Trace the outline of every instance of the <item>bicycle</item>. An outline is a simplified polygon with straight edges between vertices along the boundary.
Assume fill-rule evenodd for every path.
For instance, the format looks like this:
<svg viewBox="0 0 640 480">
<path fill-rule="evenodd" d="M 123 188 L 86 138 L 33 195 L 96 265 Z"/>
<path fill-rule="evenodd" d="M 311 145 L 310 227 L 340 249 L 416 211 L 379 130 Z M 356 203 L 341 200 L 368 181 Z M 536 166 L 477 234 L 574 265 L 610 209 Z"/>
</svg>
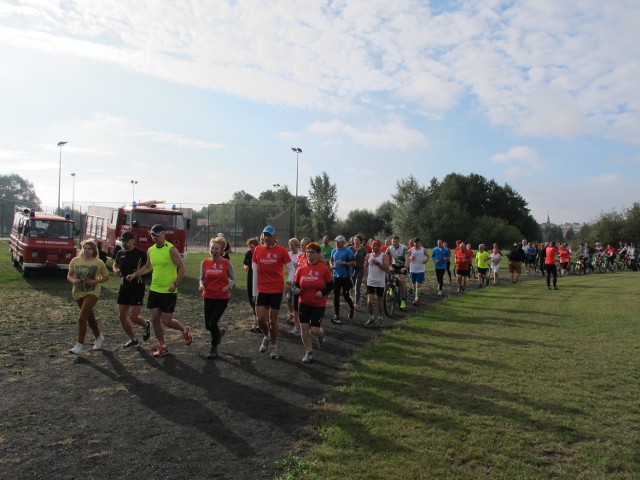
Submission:
<svg viewBox="0 0 640 480">
<path fill-rule="evenodd" d="M 399 309 L 401 298 L 399 288 L 399 280 L 396 276 L 395 272 L 391 271 L 387 274 L 384 290 L 383 301 L 384 310 L 387 317 L 392 318 L 395 311 L 396 305 L 397 305 Z"/>
</svg>

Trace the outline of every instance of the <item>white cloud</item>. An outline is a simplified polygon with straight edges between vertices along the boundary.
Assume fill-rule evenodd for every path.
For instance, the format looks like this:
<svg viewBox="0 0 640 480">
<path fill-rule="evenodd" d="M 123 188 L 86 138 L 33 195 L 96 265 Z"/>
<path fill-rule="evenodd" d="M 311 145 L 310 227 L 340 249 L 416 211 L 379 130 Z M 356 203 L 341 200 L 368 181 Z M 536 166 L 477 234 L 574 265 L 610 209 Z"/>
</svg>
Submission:
<svg viewBox="0 0 640 480">
<path fill-rule="evenodd" d="M 606 173 L 596 176 L 590 176 L 585 179 L 587 182 L 598 185 L 616 185 L 621 183 L 622 178 L 619 174 L 615 173 Z"/>
</svg>

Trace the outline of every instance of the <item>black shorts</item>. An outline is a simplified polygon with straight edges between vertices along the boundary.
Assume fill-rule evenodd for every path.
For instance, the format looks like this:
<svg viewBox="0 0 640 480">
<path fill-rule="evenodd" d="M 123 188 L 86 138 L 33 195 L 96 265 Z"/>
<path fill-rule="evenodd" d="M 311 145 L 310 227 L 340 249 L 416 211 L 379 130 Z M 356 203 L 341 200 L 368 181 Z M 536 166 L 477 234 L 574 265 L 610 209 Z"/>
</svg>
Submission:
<svg viewBox="0 0 640 480">
<path fill-rule="evenodd" d="M 275 310 L 279 310 L 282 302 L 283 293 L 265 293 L 259 292 L 256 301 L 256 307 L 260 306 L 269 308 Z"/>
<path fill-rule="evenodd" d="M 163 313 L 174 313 L 176 307 L 177 301 L 177 293 L 163 293 L 152 291 L 150 291 L 148 296 L 147 307 L 149 309 L 154 309 L 158 308 Z"/>
<path fill-rule="evenodd" d="M 470 270 L 462 270 L 458 269 L 457 268 L 456 273 L 459 276 L 466 277 L 470 277 Z"/>
<path fill-rule="evenodd" d="M 374 294 L 378 297 L 383 297 L 384 293 L 384 287 L 379 287 L 371 286 L 367 285 L 367 294 Z"/>
<path fill-rule="evenodd" d="M 123 281 L 120 286 L 118 293 L 117 300 L 117 305 L 138 306 L 142 306 L 145 293 L 145 284 L 143 283 L 131 282 Z"/>
<path fill-rule="evenodd" d="M 323 317 L 325 312 L 325 307 L 316 307 L 300 303 L 299 306 L 299 320 L 301 324 L 303 323 L 305 324 L 309 323 L 313 327 L 320 327 L 322 322 Z"/>
<path fill-rule="evenodd" d="M 403 273 L 400 271 L 407 268 L 405 266 L 401 266 L 393 265 L 391 266 L 393 270 L 396 274 L 407 274 L 405 273 L 407 272 Z"/>
<path fill-rule="evenodd" d="M 489 269 L 487 268 L 478 268 L 478 273 L 482 275 L 486 275 Z"/>
</svg>

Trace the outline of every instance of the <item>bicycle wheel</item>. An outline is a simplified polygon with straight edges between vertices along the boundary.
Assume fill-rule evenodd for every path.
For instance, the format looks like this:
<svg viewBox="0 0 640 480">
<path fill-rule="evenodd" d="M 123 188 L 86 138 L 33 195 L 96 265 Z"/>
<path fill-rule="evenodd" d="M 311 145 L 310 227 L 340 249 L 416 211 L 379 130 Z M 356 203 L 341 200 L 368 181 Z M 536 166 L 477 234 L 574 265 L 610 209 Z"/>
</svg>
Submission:
<svg viewBox="0 0 640 480">
<path fill-rule="evenodd" d="M 395 309 L 396 302 L 397 290 L 395 283 L 388 282 L 385 286 L 383 298 L 383 304 L 385 313 L 387 317 L 392 317 L 394 313 Z"/>
<path fill-rule="evenodd" d="M 607 269 L 608 269 L 606 263 L 604 262 L 600 262 L 598 266 L 599 272 L 602 273 L 606 273 Z"/>
</svg>

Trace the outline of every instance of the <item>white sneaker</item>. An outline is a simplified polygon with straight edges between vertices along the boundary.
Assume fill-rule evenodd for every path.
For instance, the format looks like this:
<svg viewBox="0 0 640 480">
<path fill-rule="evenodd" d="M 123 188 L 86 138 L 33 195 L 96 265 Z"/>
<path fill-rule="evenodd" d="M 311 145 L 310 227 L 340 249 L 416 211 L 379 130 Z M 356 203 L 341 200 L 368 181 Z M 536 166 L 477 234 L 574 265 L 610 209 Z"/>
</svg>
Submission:
<svg viewBox="0 0 640 480">
<path fill-rule="evenodd" d="M 270 358 L 275 360 L 279 358 L 278 349 L 277 350 L 277 345 L 273 345 L 271 348 L 270 354 Z"/>
<path fill-rule="evenodd" d="M 300 329 L 297 327 L 293 327 L 295 328 L 291 329 L 289 333 L 296 336 L 300 335 Z"/>
<path fill-rule="evenodd" d="M 269 337 L 263 337 L 263 338 L 259 351 L 262 353 L 266 352 L 269 345 Z"/>
<path fill-rule="evenodd" d="M 83 349 L 83 344 L 79 343 L 76 343 L 75 346 L 68 350 L 69 353 L 77 355 L 81 354 L 81 353 Z"/>
<path fill-rule="evenodd" d="M 100 350 L 102 347 L 105 337 L 101 334 L 100 336 L 96 337 L 93 348 L 95 350 Z"/>
<path fill-rule="evenodd" d="M 302 359 L 302 362 L 307 363 L 311 363 L 313 360 L 313 352 L 309 351 L 307 351 Z"/>
<path fill-rule="evenodd" d="M 438 296 L 442 296 L 443 295 L 442 290 L 438 290 Z"/>
</svg>

